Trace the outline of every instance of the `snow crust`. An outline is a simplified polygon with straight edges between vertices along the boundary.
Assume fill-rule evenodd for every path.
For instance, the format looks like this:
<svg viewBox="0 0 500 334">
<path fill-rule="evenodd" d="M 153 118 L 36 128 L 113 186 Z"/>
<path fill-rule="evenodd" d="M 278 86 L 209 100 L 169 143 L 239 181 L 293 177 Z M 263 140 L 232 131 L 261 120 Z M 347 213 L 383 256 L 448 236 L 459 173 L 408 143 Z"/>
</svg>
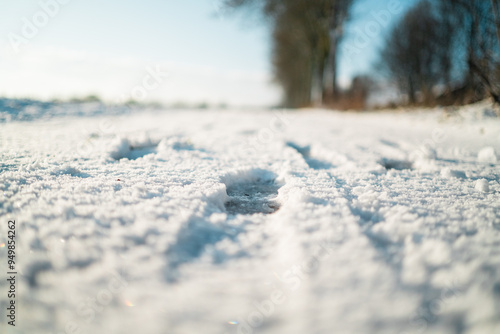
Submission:
<svg viewBox="0 0 500 334">
<path fill-rule="evenodd" d="M 45 108 L 44 119 L 6 118 L 0 126 L 0 244 L 6 241 L 6 221 L 14 218 L 18 224 L 19 294 L 18 327 L 8 329 L 3 316 L 0 326 L 10 333 L 180 333 L 325 333 L 500 333 L 500 165 L 496 155 L 500 150 L 500 121 L 485 103 L 450 112 L 438 109 L 413 112 L 345 113 L 318 110 L 290 111 L 189 111 L 137 112 L 124 115 L 60 116 Z M 0 305 L 6 307 L 6 280 L 0 280 Z M 6 268 L 6 248 L 0 248 L 0 268 Z"/>
</svg>

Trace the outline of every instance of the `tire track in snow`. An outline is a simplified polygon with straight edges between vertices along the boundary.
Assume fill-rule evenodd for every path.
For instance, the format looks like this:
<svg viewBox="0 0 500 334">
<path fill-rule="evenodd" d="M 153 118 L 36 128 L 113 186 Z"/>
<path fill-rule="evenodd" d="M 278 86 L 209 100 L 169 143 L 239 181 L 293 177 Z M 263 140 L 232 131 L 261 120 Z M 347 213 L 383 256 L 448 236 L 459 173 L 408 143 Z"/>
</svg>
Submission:
<svg viewBox="0 0 500 334">
<path fill-rule="evenodd" d="M 327 207 L 336 206 L 341 208 L 341 214 L 337 223 L 348 222 L 343 228 L 343 235 L 349 240 L 343 240 L 337 251 L 351 244 L 359 244 L 363 249 L 356 248 L 353 253 L 359 262 L 359 255 L 364 253 L 366 267 L 371 268 L 370 273 L 365 273 L 369 276 L 376 274 L 370 278 L 363 277 L 368 290 L 377 289 L 383 293 L 368 299 L 377 300 L 385 300 L 387 294 L 392 294 L 400 282 L 401 263 L 394 260 L 394 247 L 402 247 L 402 245 L 396 245 L 372 232 L 371 227 L 385 218 L 377 211 L 366 210 L 353 204 L 358 198 L 347 184 L 339 178 L 335 178 L 332 172 L 321 171 L 316 165 L 310 163 L 310 146 L 303 147 L 292 142 L 287 142 L 286 145 L 297 151 L 307 163 L 310 169 L 301 174 L 305 181 L 315 179 L 315 183 L 304 188 L 315 188 L 314 195 L 312 192 L 309 202 Z M 409 162 L 397 160 L 383 159 L 378 162 L 388 170 L 393 169 L 400 170 L 409 169 L 413 167 Z M 310 319 L 315 319 L 319 321 L 311 321 L 308 325 L 309 330 L 315 327 L 317 323 L 321 323 L 321 314 L 309 315 Z M 337 331 L 353 331 L 353 327 L 345 326 L 338 326 Z M 325 282 L 323 293 L 332 288 L 332 282 Z M 381 326 L 376 319 L 367 319 L 366 323 L 372 321 L 374 326 Z M 350 257 L 343 252 L 343 258 L 335 260 L 341 263 Z M 421 307 L 427 307 L 429 298 L 420 303 Z M 318 187 L 318 178 L 323 180 L 325 187 Z M 402 316 L 398 321 L 404 326 L 407 320 Z M 309 299 L 316 293 L 311 291 L 304 296 Z M 372 282 L 380 282 L 378 287 L 369 287 Z M 311 301 L 317 303 L 322 298 L 318 296 L 318 300 Z M 373 257 L 373 252 L 382 255 Z M 351 284 L 347 280 L 342 286 Z M 399 302 L 395 301 L 394 304 L 397 309 Z M 371 292 L 366 292 L 365 296 L 370 296 Z M 327 305 L 319 309 L 328 309 Z M 316 332 L 323 332 L 319 327 Z M 356 280 L 356 273 L 352 279 Z M 304 306 L 305 313 L 308 306 Z M 317 287 L 319 283 L 312 285 Z M 363 240 L 368 241 L 366 245 Z M 332 272 L 331 277 L 336 274 Z M 313 218 L 313 214 L 308 214 Z M 348 234 L 344 233 L 348 229 Z M 360 267 L 364 266 L 358 263 Z M 349 299 L 353 301 L 354 297 Z M 329 184 L 333 183 L 333 187 Z"/>
<path fill-rule="evenodd" d="M 357 294 L 367 295 L 367 302 L 377 303 L 383 301 L 386 293 L 390 292 L 394 277 L 391 270 L 384 262 L 377 259 L 374 248 L 368 241 L 358 224 L 357 216 L 353 215 L 341 189 L 342 184 L 329 172 L 303 168 L 297 159 L 292 165 L 285 178 L 286 184 L 284 191 L 288 193 L 288 198 L 283 205 L 282 210 L 275 216 L 276 220 L 270 227 L 269 240 L 276 240 L 276 246 L 267 246 L 275 248 L 276 257 L 272 260 L 279 264 L 287 263 L 295 275 L 290 277 L 300 280 L 300 287 L 290 295 L 290 301 L 280 308 L 281 312 L 294 319 L 305 319 L 295 321 L 293 325 L 285 330 L 319 333 L 332 330 L 320 327 L 329 316 L 330 298 L 338 297 L 339 290 L 344 290 L 342 303 L 346 309 L 363 307 L 358 304 Z M 349 313 L 344 314 L 346 323 L 339 323 L 335 325 L 337 332 L 352 332 L 357 330 L 355 317 L 364 314 L 360 312 L 356 316 Z M 314 249 L 320 246 L 328 247 L 329 253 L 322 261 L 315 260 Z M 347 264 L 357 262 L 359 270 L 350 270 Z M 316 312 L 309 313 L 311 303 L 317 305 Z M 300 222 L 292 225 L 285 222 L 292 220 Z M 355 281 L 356 289 L 350 290 Z M 276 321 L 280 320 L 278 315 Z"/>
</svg>

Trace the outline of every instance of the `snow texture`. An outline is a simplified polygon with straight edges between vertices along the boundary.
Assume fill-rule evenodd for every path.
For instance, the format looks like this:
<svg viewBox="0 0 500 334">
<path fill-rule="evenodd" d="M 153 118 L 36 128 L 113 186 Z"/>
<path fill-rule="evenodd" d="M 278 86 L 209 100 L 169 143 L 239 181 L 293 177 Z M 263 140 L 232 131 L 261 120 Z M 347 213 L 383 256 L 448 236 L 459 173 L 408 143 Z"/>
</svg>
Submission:
<svg viewBox="0 0 500 334">
<path fill-rule="evenodd" d="M 500 164 L 496 155 L 500 150 L 500 121 L 485 102 L 452 112 L 438 109 L 409 112 L 345 113 L 318 110 L 288 111 L 141 111 L 112 115 L 96 112 L 80 114 L 77 106 L 44 105 L 31 107 L 37 117 L 28 117 L 29 104 L 4 110 L 0 133 L 0 245 L 6 241 L 8 219 L 17 221 L 18 295 L 17 327 L 7 326 L 5 315 L 0 321 L 1 333 L 43 334 L 66 333 L 174 333 L 271 333 L 275 334 L 386 333 L 500 333 Z M 0 305 L 5 311 L 7 282 L 0 279 Z M 7 248 L 1 247 L 0 266 L 6 268 Z"/>
</svg>

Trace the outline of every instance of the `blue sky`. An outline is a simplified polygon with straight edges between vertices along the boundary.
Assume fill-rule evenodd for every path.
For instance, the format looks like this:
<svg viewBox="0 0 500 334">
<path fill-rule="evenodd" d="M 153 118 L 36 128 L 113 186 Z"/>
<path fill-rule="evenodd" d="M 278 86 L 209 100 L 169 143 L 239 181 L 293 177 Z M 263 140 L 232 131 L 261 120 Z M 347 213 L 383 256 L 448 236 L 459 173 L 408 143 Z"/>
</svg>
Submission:
<svg viewBox="0 0 500 334">
<path fill-rule="evenodd" d="M 246 19 L 241 15 L 225 15 L 220 9 L 217 0 L 109 0 L 105 1 L 89 0 L 25 0 L 0 3 L 0 10 L 3 14 L 0 23 L 1 48 L 0 59 L 0 95 L 11 96 L 27 96 L 46 99 L 98 94 L 109 100 L 118 100 L 130 95 L 148 74 L 148 68 L 160 67 L 170 75 L 153 90 L 148 90 L 146 99 L 167 102 L 182 101 L 192 103 L 204 101 L 212 103 L 224 102 L 237 105 L 265 105 L 278 103 L 280 96 L 280 89 L 271 82 L 270 49 L 269 33 L 267 27 L 254 19 Z M 352 75 L 360 71 L 369 69 L 375 57 L 373 45 L 380 44 L 382 32 L 374 38 L 370 38 L 369 45 L 356 54 L 341 58 L 341 80 L 346 83 Z M 347 37 L 357 28 L 364 28 L 365 18 L 372 19 L 371 12 L 385 9 L 389 0 L 360 0 L 353 13 L 355 18 L 349 26 Z M 39 26 L 38 31 L 27 39 L 23 34 L 23 26 L 26 30 L 27 21 Z M 58 4 L 51 17 L 45 14 L 42 4 Z M 23 38 L 16 53 L 12 46 L 11 39 Z M 400 0 L 404 4 L 412 1 Z"/>
<path fill-rule="evenodd" d="M 346 26 L 343 44 L 339 53 L 339 66 L 338 70 L 340 79 L 344 84 L 357 75 L 369 72 L 375 67 L 378 60 L 378 55 L 380 50 L 384 44 L 385 38 L 395 24 L 406 12 L 410 8 L 420 0 L 355 0 L 354 6 L 351 10 L 351 17 Z"/>
</svg>

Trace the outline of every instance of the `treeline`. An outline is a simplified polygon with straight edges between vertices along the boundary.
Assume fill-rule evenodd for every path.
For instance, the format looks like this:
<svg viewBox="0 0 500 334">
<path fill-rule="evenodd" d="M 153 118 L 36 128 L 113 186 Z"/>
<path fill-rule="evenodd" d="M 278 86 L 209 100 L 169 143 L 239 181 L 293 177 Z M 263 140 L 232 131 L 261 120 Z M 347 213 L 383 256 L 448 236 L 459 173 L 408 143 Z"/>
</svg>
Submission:
<svg viewBox="0 0 500 334">
<path fill-rule="evenodd" d="M 227 6 L 234 8 L 257 7 L 272 24 L 273 62 L 275 78 L 284 90 L 284 106 L 295 107 L 324 105 L 345 108 L 364 108 L 371 94 L 380 94 L 381 87 L 391 87 L 399 92 L 401 97 L 397 103 L 415 105 L 446 105 L 471 103 L 490 96 L 500 104 L 500 0 L 421 0 L 394 24 L 381 51 L 371 50 L 365 52 L 380 52 L 379 61 L 372 71 L 354 79 L 349 89 L 340 90 L 337 83 L 338 52 L 340 43 L 351 43 L 347 38 L 344 42 L 344 27 L 350 16 L 350 10 L 355 0 L 223 0 Z"/>
<path fill-rule="evenodd" d="M 406 13 L 402 19 L 396 24 L 388 37 L 380 58 L 382 73 L 403 95 L 403 103 L 414 105 L 439 105 L 464 104 L 474 102 L 490 96 L 498 103 L 500 102 L 500 29 L 499 13 L 500 0 L 422 0 Z"/>
</svg>

